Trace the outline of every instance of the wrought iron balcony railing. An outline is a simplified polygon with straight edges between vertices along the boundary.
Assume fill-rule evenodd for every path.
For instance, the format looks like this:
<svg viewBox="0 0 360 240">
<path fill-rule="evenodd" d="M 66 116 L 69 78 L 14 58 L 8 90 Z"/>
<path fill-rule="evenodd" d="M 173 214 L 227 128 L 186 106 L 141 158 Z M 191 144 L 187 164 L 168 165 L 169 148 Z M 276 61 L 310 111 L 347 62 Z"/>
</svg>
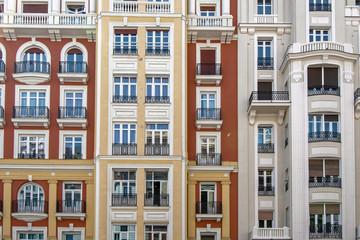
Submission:
<svg viewBox="0 0 360 240">
<path fill-rule="evenodd" d="M 325 239 L 332 238 L 342 238 L 342 225 L 336 224 L 325 224 L 321 225 L 314 225 L 310 226 L 310 230 L 309 237 L 310 239 L 317 238 Z"/>
<path fill-rule="evenodd" d="M 12 203 L 12 213 L 48 213 L 48 201 L 40 200 L 13 200 Z"/>
<path fill-rule="evenodd" d="M 83 157 L 84 156 L 80 153 L 65 153 L 64 155 L 63 153 L 63 158 L 66 159 L 82 159 Z"/>
<path fill-rule="evenodd" d="M 147 206 L 169 206 L 169 194 L 161 194 L 145 193 L 144 200 L 144 205 Z"/>
<path fill-rule="evenodd" d="M 221 75 L 222 73 L 222 67 L 221 63 L 197 63 L 196 74 L 199 75 Z"/>
<path fill-rule="evenodd" d="M 222 214 L 222 202 L 218 201 L 210 201 L 206 202 L 197 202 L 196 209 L 196 213 L 199 214 Z"/>
<path fill-rule="evenodd" d="M 199 120 L 221 120 L 221 108 L 198 108 L 196 111 L 196 119 Z"/>
<path fill-rule="evenodd" d="M 14 65 L 14 73 L 44 73 L 49 74 L 50 72 L 50 63 L 41 61 L 22 61 L 20 62 L 15 62 Z"/>
<path fill-rule="evenodd" d="M 196 155 L 196 165 L 201 166 L 220 166 L 221 164 L 221 153 L 199 153 L 197 154 Z"/>
<path fill-rule="evenodd" d="M 37 153 L 35 152 L 31 153 L 27 153 L 21 152 L 23 153 L 18 153 L 18 158 L 21 159 L 45 159 L 45 153 Z"/>
<path fill-rule="evenodd" d="M 85 107 L 68 107 L 60 106 L 58 110 L 58 118 L 61 119 L 87 119 L 87 108 Z"/>
<path fill-rule="evenodd" d="M 136 143 L 126 144 L 117 143 L 113 143 L 112 150 L 112 155 L 137 155 L 137 145 Z"/>
<path fill-rule="evenodd" d="M 340 87 L 336 86 L 327 85 L 324 85 L 320 86 L 312 86 L 308 88 L 308 96 L 321 95 L 331 95 L 340 96 Z"/>
<path fill-rule="evenodd" d="M 146 96 L 145 98 L 145 102 L 148 103 L 169 103 L 170 101 L 170 100 L 169 96 Z"/>
<path fill-rule="evenodd" d="M 137 96 L 124 96 L 114 95 L 113 98 L 113 103 L 137 103 Z"/>
<path fill-rule="evenodd" d="M 138 51 L 137 46 L 131 46 L 127 47 L 121 46 L 115 46 L 113 49 L 113 54 L 116 55 L 137 55 L 138 53 Z"/>
<path fill-rule="evenodd" d="M 20 118 L 39 119 L 49 119 L 49 108 L 44 106 L 39 107 L 29 106 L 14 106 L 13 109 L 13 118 Z"/>
<path fill-rule="evenodd" d="M 6 69 L 6 66 L 3 60 L 0 60 L 0 72 L 4 73 Z"/>
<path fill-rule="evenodd" d="M 59 73 L 88 73 L 88 67 L 87 62 L 83 62 L 65 61 L 60 61 L 59 66 Z"/>
<path fill-rule="evenodd" d="M 112 196 L 112 206 L 136 206 L 137 204 L 137 194 L 135 193 L 127 194 L 113 193 Z"/>
<path fill-rule="evenodd" d="M 158 46 L 152 47 L 154 46 L 148 46 L 146 49 L 146 55 L 155 56 L 169 56 L 170 54 L 170 49 L 168 45 L 163 45 L 165 46 Z"/>
<path fill-rule="evenodd" d="M 83 200 L 58 200 L 57 203 L 57 210 L 55 210 L 59 213 L 86 213 L 86 202 Z"/>
<path fill-rule="evenodd" d="M 258 195 L 261 196 L 274 196 L 275 194 L 275 187 L 273 186 L 258 186 Z"/>
<path fill-rule="evenodd" d="M 169 144 L 145 144 L 145 155 L 162 156 L 170 155 L 169 154 Z"/>
<path fill-rule="evenodd" d="M 341 133 L 337 132 L 324 131 L 320 131 L 318 132 L 309 132 L 308 137 L 308 141 L 309 143 L 314 142 L 325 142 L 323 141 L 332 142 L 341 142 Z"/>
<path fill-rule="evenodd" d="M 258 61 L 257 65 L 257 69 L 260 70 L 273 70 L 274 68 L 274 58 L 272 57 L 258 57 L 257 60 Z"/>
<path fill-rule="evenodd" d="M 288 91 L 253 91 L 250 96 L 249 101 L 249 107 L 253 101 L 276 102 L 277 101 L 288 101 L 289 99 L 289 95 Z"/>
<path fill-rule="evenodd" d="M 332 187 L 341 188 L 341 178 L 338 176 L 328 176 L 324 177 L 310 177 L 309 180 L 309 186 L 310 188 L 317 187 Z"/>
<path fill-rule="evenodd" d="M 258 153 L 274 153 L 274 143 L 259 143 L 258 146 Z"/>
<path fill-rule="evenodd" d="M 333 10 L 331 8 L 331 3 L 310 3 L 309 6 L 309 11 L 329 11 Z"/>
</svg>

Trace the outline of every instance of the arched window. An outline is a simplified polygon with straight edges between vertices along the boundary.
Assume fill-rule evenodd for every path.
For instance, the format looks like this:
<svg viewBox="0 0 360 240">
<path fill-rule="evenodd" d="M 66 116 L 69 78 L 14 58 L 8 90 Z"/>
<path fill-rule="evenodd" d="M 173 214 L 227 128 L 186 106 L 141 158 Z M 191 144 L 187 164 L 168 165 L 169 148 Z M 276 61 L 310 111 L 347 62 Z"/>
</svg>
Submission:
<svg viewBox="0 0 360 240">
<path fill-rule="evenodd" d="M 85 69 L 83 68 L 85 68 L 83 60 L 83 53 L 80 49 L 76 48 L 73 48 L 69 50 L 66 55 L 67 67 L 67 72 L 83 73 Z"/>
<path fill-rule="evenodd" d="M 39 185 L 35 183 L 28 183 L 23 185 L 20 189 L 18 193 L 18 212 L 44 212 L 44 207 L 45 203 L 44 198 L 45 200 L 44 192 L 43 188 Z"/>
<path fill-rule="evenodd" d="M 25 53 L 23 58 L 22 69 L 25 72 L 47 72 L 47 60 L 44 51 L 38 48 L 29 48 Z"/>
</svg>

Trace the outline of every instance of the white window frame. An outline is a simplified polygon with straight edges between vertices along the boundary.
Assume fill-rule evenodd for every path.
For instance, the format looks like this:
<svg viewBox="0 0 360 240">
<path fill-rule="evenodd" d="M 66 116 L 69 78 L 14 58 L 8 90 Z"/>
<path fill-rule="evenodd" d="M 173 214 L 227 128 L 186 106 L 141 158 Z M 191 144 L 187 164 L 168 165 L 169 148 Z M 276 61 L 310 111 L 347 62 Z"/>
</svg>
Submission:
<svg viewBox="0 0 360 240">
<path fill-rule="evenodd" d="M 83 200 L 83 185 L 81 181 L 79 182 L 68 182 L 64 181 L 63 183 L 62 190 L 62 200 L 65 200 L 65 185 L 68 184 L 79 184 L 81 185 L 80 194 L 80 200 Z"/>
<path fill-rule="evenodd" d="M 271 38 L 267 38 L 259 37 L 257 40 L 257 46 L 256 44 L 257 52 L 257 58 L 259 57 L 259 53 L 258 48 L 259 50 L 259 44 L 260 42 L 264 44 L 262 45 L 263 49 L 263 57 L 266 58 L 270 58 L 274 57 L 274 46 L 273 39 Z M 270 42 L 270 51 L 270 56 L 266 56 L 266 46 L 269 46 L 269 45 L 266 45 L 266 43 Z"/>
<path fill-rule="evenodd" d="M 122 143 L 123 129 L 124 131 L 123 126 L 124 124 L 129 125 L 129 128 L 127 129 L 129 132 L 128 136 L 128 140 L 129 140 L 127 144 L 130 144 L 130 132 L 131 130 L 135 130 L 135 139 L 134 144 L 137 144 L 137 123 L 131 123 L 119 122 L 115 122 L 113 123 L 112 140 L 113 138 L 112 143 L 115 143 L 115 130 L 119 130 L 120 133 L 119 138 L 120 141 L 119 144 L 125 144 L 123 143 Z M 116 124 L 120 125 L 120 127 L 119 129 L 115 129 L 115 125 L 118 125 Z M 131 129 L 130 127 L 131 125 L 135 125 L 135 129 Z"/>
<path fill-rule="evenodd" d="M 266 7 L 265 2 L 267 0 L 260 0 L 262 1 L 263 1 L 263 6 L 262 4 L 263 8 L 262 6 L 263 10 L 263 14 L 259 14 L 258 11 L 259 4 L 258 2 L 259 0 L 256 0 L 256 14 L 260 16 L 270 16 L 274 14 L 273 11 L 274 13 L 274 5 L 273 0 L 271 0 L 271 13 L 269 14 L 264 13 L 267 11 L 265 11 Z"/>
<path fill-rule="evenodd" d="M 87 131 L 74 131 L 64 130 L 60 130 L 59 133 L 59 159 L 63 159 L 63 156 L 65 152 L 65 137 L 81 137 L 82 139 L 82 159 L 86 159 L 87 157 L 87 151 L 86 153 L 87 147 Z M 67 160 L 72 160 L 70 159 L 64 159 Z"/>
<path fill-rule="evenodd" d="M 214 202 L 218 201 L 217 200 L 217 182 L 200 182 L 199 191 L 199 200 L 201 203 L 201 186 L 204 185 L 208 185 L 213 184 L 215 186 L 214 193 Z"/>
<path fill-rule="evenodd" d="M 170 124 L 168 123 L 161 123 L 156 122 L 152 123 L 147 122 L 145 125 L 145 144 L 147 144 L 147 132 L 152 132 L 152 140 L 151 144 L 156 144 L 155 141 L 155 133 L 156 131 L 160 132 L 160 145 L 164 144 L 163 141 L 163 132 L 167 132 L 167 143 L 170 147 L 170 143 L 171 144 L 169 135 L 170 133 Z M 168 125 L 168 129 L 157 129 L 155 126 L 155 129 L 148 129 L 147 130 L 146 125 L 150 124 L 148 125 L 155 124 L 155 125 L 162 124 L 166 124 Z"/>
<path fill-rule="evenodd" d="M 259 228 L 260 226 L 260 221 L 264 221 L 264 228 L 270 228 L 270 227 L 267 227 L 268 223 L 272 222 L 271 223 L 271 229 L 272 228 L 274 228 L 274 219 L 270 220 L 258 220 Z"/>
<path fill-rule="evenodd" d="M 73 41 L 64 45 L 61 51 L 60 56 L 60 61 L 67 61 L 67 54 L 69 50 L 74 49 L 79 49 L 83 54 L 83 62 L 88 62 L 88 53 L 86 47 L 82 44 L 78 42 L 74 41 Z M 80 0 L 73 3 L 77 3 L 82 0 Z M 65 1 L 61 2 L 64 4 Z M 67 2 L 71 2 L 68 0 L 67 0 Z M 86 2 L 87 4 L 87 1 Z"/>
<path fill-rule="evenodd" d="M 47 227 L 34 227 L 30 225 L 29 225 L 25 227 L 12 227 L 12 233 L 13 239 L 17 239 L 18 234 L 22 232 L 42 232 L 44 236 L 44 239 L 42 240 L 47 240 Z"/>
<path fill-rule="evenodd" d="M 217 16 L 221 16 L 220 5 L 220 0 L 197 0 L 196 3 L 196 15 L 199 16 L 200 16 L 200 10 L 201 6 L 215 6 L 215 17 Z"/>
<path fill-rule="evenodd" d="M 170 34 L 171 34 L 170 29 L 166 28 L 161 29 L 155 28 L 157 29 L 147 28 L 146 31 L 146 53 L 149 48 L 154 51 L 158 46 L 160 49 L 160 51 L 162 51 L 166 48 L 170 56 L 171 53 L 170 45 L 171 43 L 171 39 L 172 41 Z M 156 37 L 154 34 L 152 37 L 152 45 L 149 45 L 148 38 L 148 32 L 160 32 L 162 33 L 160 37 L 160 42 L 157 43 L 160 45 L 156 45 Z M 164 32 L 168 32 L 168 37 L 167 35 L 168 40 L 166 43 L 164 40 Z"/>
<path fill-rule="evenodd" d="M 123 90 L 123 86 L 126 85 L 128 85 L 129 86 L 128 91 L 128 97 L 137 97 L 138 93 L 138 87 L 137 89 L 138 81 L 137 76 L 135 75 L 114 75 L 113 80 L 113 96 L 124 96 Z M 118 85 L 119 85 L 120 93 L 120 95 L 115 95 L 115 86 Z M 135 96 L 132 96 L 131 93 L 131 86 L 135 86 L 136 90 L 134 91 L 136 92 Z M 123 78 L 129 78 L 129 83 L 124 83 L 122 82 Z M 131 78 L 135 78 L 136 79 L 136 83 L 131 83 L 130 80 Z M 115 78 L 120 78 L 120 83 L 115 83 Z"/>
<path fill-rule="evenodd" d="M 0 158 L 4 158 L 4 131 L 2 128 L 0 131 Z M 0 238 L 1 240 L 1 236 Z"/>
<path fill-rule="evenodd" d="M 150 97 L 155 97 L 155 85 L 159 85 L 160 87 L 160 97 L 169 97 L 170 100 L 170 92 L 171 94 L 170 87 L 170 77 L 167 75 L 161 75 L 153 76 L 151 75 L 149 76 L 150 75 L 146 76 L 146 81 L 147 81 L 147 78 L 151 78 L 152 79 L 152 83 L 148 83 L 146 82 L 145 91 L 146 96 L 148 96 L 147 93 L 147 86 L 150 85 L 151 85 L 151 93 Z M 168 96 L 164 96 L 163 93 L 163 86 L 167 86 L 168 88 Z M 154 80 L 155 78 L 159 78 L 161 79 L 161 83 L 155 83 Z M 164 79 L 168 79 L 168 83 L 162 83 L 163 78 Z"/>
<path fill-rule="evenodd" d="M 45 91 L 45 107 L 48 107 L 50 111 L 50 85 L 15 85 L 15 106 L 20 106 L 21 104 L 21 99 L 20 101 L 22 91 Z"/>
<path fill-rule="evenodd" d="M 81 234 L 81 240 L 85 240 L 85 228 L 83 227 L 73 227 L 73 224 L 69 224 L 69 227 L 60 227 L 56 228 L 58 229 L 58 234 L 59 238 L 61 236 L 60 240 L 65 240 L 61 237 L 63 237 L 63 233 L 74 232 L 80 232 Z"/>
<path fill-rule="evenodd" d="M 44 154 L 45 152 L 45 159 L 48 159 L 49 157 L 49 130 L 29 130 L 15 129 L 14 132 L 14 145 L 13 154 L 14 152 L 13 158 L 17 159 L 18 158 L 19 148 L 20 147 L 19 144 L 20 136 L 24 135 L 27 136 L 35 136 L 44 135 L 45 139 Z"/>
<path fill-rule="evenodd" d="M 196 153 L 201 153 L 201 139 L 204 138 L 214 138 L 216 139 L 215 144 L 215 153 L 221 153 L 221 132 L 207 132 L 197 131 L 196 134 Z"/>
<path fill-rule="evenodd" d="M 137 173 L 136 169 L 113 169 L 112 182 L 112 189 L 111 193 L 114 194 L 114 193 L 119 194 L 124 194 L 121 187 L 122 185 L 122 183 L 126 182 L 129 190 L 130 182 L 134 182 L 135 184 L 135 193 L 132 194 L 138 194 L 137 193 Z M 127 172 L 130 178 L 130 172 L 134 172 L 135 174 L 135 180 L 129 180 L 131 179 L 125 180 L 115 180 L 115 173 L 118 172 Z M 116 182 L 120 183 L 120 192 L 115 192 L 115 183 L 118 183 Z M 128 194 L 130 195 L 131 193 L 128 191 L 127 195 Z"/>
<path fill-rule="evenodd" d="M 51 63 L 51 55 L 49 50 L 47 46 L 44 44 L 40 42 L 33 40 L 35 41 L 30 41 L 25 43 L 18 48 L 16 55 L 16 60 L 17 62 L 22 61 L 25 54 L 28 49 L 37 48 L 41 49 L 44 53 L 46 57 L 46 61 L 49 63 Z M 18 1 L 18 9 L 21 9 L 22 12 L 22 1 L 24 2 L 24 0 L 21 1 Z M 29 87 L 30 87 L 30 85 L 24 85 L 22 86 Z M 47 2 L 47 0 L 43 1 L 41 2 Z M 36 87 L 38 86 L 33 86 Z"/>
<path fill-rule="evenodd" d="M 211 229 L 205 228 L 196 228 L 196 239 L 201 239 L 201 233 L 214 233 L 215 235 L 215 240 L 221 240 L 221 228 L 209 228 Z"/>
<path fill-rule="evenodd" d="M 259 171 L 267 172 L 265 174 L 269 172 L 271 172 L 271 185 L 273 188 L 275 184 L 274 183 L 275 176 L 274 175 L 274 170 L 272 169 L 259 169 L 258 172 L 258 179 L 261 176 L 262 176 L 264 180 L 264 184 L 262 185 L 261 186 L 259 181 L 258 184 L 258 186 L 266 187 L 267 185 L 267 180 L 266 178 L 268 175 L 259 175 Z"/>
<path fill-rule="evenodd" d="M 60 106 L 66 106 L 65 95 L 66 97 L 66 92 L 82 92 L 83 94 L 82 103 L 83 107 L 86 107 L 87 109 L 87 86 L 81 86 L 75 85 L 77 86 L 71 85 L 65 85 L 67 86 L 61 85 L 60 88 Z"/>
<path fill-rule="evenodd" d="M 272 126 L 267 126 L 259 125 L 257 131 L 258 144 L 260 144 L 259 141 L 260 137 L 259 139 L 259 129 L 271 129 L 271 140 L 270 144 L 273 144 L 274 142 L 274 127 Z M 266 134 L 264 130 L 263 132 L 263 144 L 267 144 L 266 141 Z"/>
<path fill-rule="evenodd" d="M 215 95 L 215 108 L 221 108 L 221 87 L 196 87 L 196 108 L 201 108 L 201 94 L 205 94 L 214 93 Z"/>
<path fill-rule="evenodd" d="M 156 226 L 166 226 L 167 228 L 166 235 L 166 239 L 169 240 L 169 225 L 167 224 L 163 224 L 159 223 L 161 224 L 144 224 L 144 240 L 145 238 L 146 233 L 150 233 L 147 231 L 146 230 L 146 226 L 152 226 L 152 232 L 151 230 L 152 235 L 152 239 L 154 239 L 153 236 L 154 232 L 153 227 Z M 162 233 L 164 232 L 159 232 Z"/>
<path fill-rule="evenodd" d="M 134 224 L 128 223 L 130 224 L 126 223 L 113 223 L 111 229 L 112 227 L 111 234 L 112 234 L 111 239 L 113 240 L 115 239 L 114 235 L 116 234 L 114 233 L 119 233 L 121 237 L 121 233 L 123 232 L 119 231 L 121 232 L 115 232 L 114 227 L 115 229 L 115 225 L 119 225 L 120 226 L 124 225 L 128 226 L 128 230 L 129 228 L 129 226 L 134 226 L 135 228 L 134 232 L 135 236 L 135 240 L 136 239 L 137 231 L 136 233 L 137 228 L 136 230 L 136 224 L 132 223 Z M 129 231 L 127 231 L 127 239 L 129 239 Z"/>
<path fill-rule="evenodd" d="M 320 132 L 324 131 L 325 133 L 325 125 L 326 121 L 325 120 L 325 116 L 336 116 L 338 117 L 337 126 L 337 132 L 340 133 L 341 133 L 341 121 L 340 123 L 341 118 L 340 114 L 326 114 L 328 113 L 322 114 L 324 113 L 316 114 L 317 113 L 313 114 L 311 112 L 308 116 L 308 131 L 310 134 L 309 121 L 309 117 L 320 117 L 321 119 L 321 126 L 319 130 L 317 129 L 316 118 L 314 118 L 314 123 L 313 121 L 314 127 L 314 131 L 312 132 Z M 334 132 L 332 129 L 328 131 L 330 132 Z M 331 128 L 333 127 L 330 124 Z"/>
<path fill-rule="evenodd" d="M 308 41 L 311 42 L 310 40 L 311 35 L 313 37 L 313 41 L 312 42 L 330 42 L 331 40 L 331 29 L 316 29 L 310 28 L 309 31 L 309 36 Z M 320 31 L 320 35 L 321 39 L 320 41 L 316 41 L 316 35 L 317 37 L 316 31 Z M 324 31 L 328 31 L 327 38 L 328 36 L 328 40 L 326 41 L 323 40 L 325 35 L 324 36 Z M 310 33 L 311 29 L 313 32 L 313 34 Z"/>
</svg>

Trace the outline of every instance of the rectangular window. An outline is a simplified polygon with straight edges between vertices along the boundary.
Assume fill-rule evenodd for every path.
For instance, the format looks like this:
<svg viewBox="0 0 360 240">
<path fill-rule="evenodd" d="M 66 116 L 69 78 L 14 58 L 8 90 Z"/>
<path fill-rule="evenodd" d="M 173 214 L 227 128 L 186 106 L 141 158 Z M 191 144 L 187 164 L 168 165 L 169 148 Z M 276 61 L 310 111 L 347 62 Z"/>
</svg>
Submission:
<svg viewBox="0 0 360 240">
<path fill-rule="evenodd" d="M 37 240 L 44 239 L 44 235 L 43 232 L 18 232 L 18 239 L 21 240 L 31 240 L 29 239 Z"/>
<path fill-rule="evenodd" d="M 151 240 L 156 239 L 167 240 L 167 226 L 165 225 L 145 225 L 145 240 Z"/>
<path fill-rule="evenodd" d="M 310 67 L 312 68 L 308 68 L 308 90 L 309 90 L 308 94 L 311 95 L 339 95 L 338 84 L 339 86 L 338 79 L 339 79 L 338 72 L 338 68 L 330 67 Z"/>
<path fill-rule="evenodd" d="M 146 172 L 146 183 L 145 204 L 147 206 L 168 206 L 169 204 L 169 199 L 167 190 L 168 188 L 168 172 Z"/>
<path fill-rule="evenodd" d="M 85 109 L 83 105 L 83 95 L 84 95 L 82 91 L 65 91 L 65 112 L 62 112 L 61 115 L 65 114 L 64 118 L 85 118 L 86 113 Z"/>
<path fill-rule="evenodd" d="M 318 160 L 312 159 L 310 160 L 309 161 L 309 187 L 341 187 L 340 170 L 339 160 L 333 159 L 324 159 Z"/>
<path fill-rule="evenodd" d="M 272 70 L 274 66 L 272 54 L 272 41 L 258 41 L 258 69 L 265 70 Z"/>
<path fill-rule="evenodd" d="M 309 132 L 323 132 L 321 131 L 330 132 L 338 132 L 339 130 L 339 126 L 338 115 L 309 115 Z"/>
<path fill-rule="evenodd" d="M 309 11 L 331 11 L 331 0 L 310 0 L 309 3 Z"/>
<path fill-rule="evenodd" d="M 340 222 L 340 204 L 310 204 L 309 208 L 310 216 L 310 235 L 329 234 L 335 238 L 341 238 L 341 226 L 339 226 Z M 325 238 L 327 237 L 322 237 Z"/>
<path fill-rule="evenodd" d="M 200 186 L 200 201 L 198 205 L 198 212 L 202 214 L 217 214 L 221 213 L 221 209 L 219 204 L 219 207 L 216 201 L 217 201 L 216 187 L 216 183 L 201 183 Z"/>
<path fill-rule="evenodd" d="M 164 145 L 168 144 L 168 132 L 169 134 L 168 124 L 146 124 L 146 143 L 149 144 L 157 144 Z"/>
<path fill-rule="evenodd" d="M 135 77 L 115 77 L 114 80 L 114 93 L 113 102 L 116 103 L 136 103 L 137 101 L 136 89 L 137 87 L 137 78 Z"/>
<path fill-rule="evenodd" d="M 45 105 L 46 99 L 46 92 L 44 91 L 20 91 L 20 106 L 16 107 L 15 111 L 15 117 L 24 117 L 43 118 L 48 117 L 48 113 L 47 109 Z"/>
<path fill-rule="evenodd" d="M 136 143 L 136 124 L 114 124 L 114 143 L 119 144 L 132 144 Z"/>
<path fill-rule="evenodd" d="M 81 159 L 83 158 L 82 151 L 82 137 L 80 136 L 65 136 L 64 141 L 64 147 L 65 145 L 64 154 L 64 159 Z"/>
<path fill-rule="evenodd" d="M 264 170 L 259 170 L 258 173 L 258 195 L 261 196 L 273 196 L 274 194 L 273 176 L 273 172 L 271 169 L 268 169 Z"/>
<path fill-rule="evenodd" d="M 113 226 L 113 234 L 114 240 L 135 240 L 135 236 L 136 234 L 135 229 L 135 225 L 130 225 L 120 224 L 122 225 L 117 224 Z M 153 237 L 152 239 L 154 239 Z M 160 240 L 160 238 L 158 239 Z"/>
<path fill-rule="evenodd" d="M 146 52 L 147 55 L 168 55 L 170 54 L 169 43 L 169 31 L 165 30 L 147 30 Z"/>
<path fill-rule="evenodd" d="M 271 15 L 272 13 L 272 5 L 271 0 L 257 0 L 257 14 L 262 15 Z"/>
<path fill-rule="evenodd" d="M 169 78 L 167 77 L 147 77 L 146 80 L 146 102 L 149 103 L 168 103 L 169 101 Z"/>
<path fill-rule="evenodd" d="M 202 6 L 204 5 L 200 6 L 200 16 L 207 17 L 212 17 L 216 16 L 216 6 L 210 6 L 212 5 L 206 6 Z"/>
<path fill-rule="evenodd" d="M 273 226 L 273 212 L 269 212 L 262 211 L 258 212 L 259 226 L 259 228 L 272 228 Z"/>
<path fill-rule="evenodd" d="M 20 135 L 19 138 L 19 151 L 18 158 L 35 159 L 44 159 L 45 157 L 45 137 L 44 135 L 34 136 L 28 136 Z"/>
<path fill-rule="evenodd" d="M 80 183 L 64 183 L 63 188 L 63 197 L 62 212 L 64 212 L 81 213 L 83 208 L 82 203 L 82 184 Z"/>
<path fill-rule="evenodd" d="M 72 233 L 74 232 L 70 232 L 68 233 L 63 233 L 63 238 L 61 239 L 66 240 L 79 240 L 83 239 L 81 237 L 81 233 L 76 233 L 78 232 Z"/>
<path fill-rule="evenodd" d="M 136 55 L 137 53 L 137 30 L 133 29 L 127 29 L 129 30 L 123 29 L 115 29 L 114 40 L 114 52 L 112 52 L 116 55 Z"/>
<path fill-rule="evenodd" d="M 330 41 L 329 36 L 329 30 L 318 30 L 310 29 L 309 32 L 309 41 L 312 42 L 329 41 Z"/>
<path fill-rule="evenodd" d="M 134 171 L 117 170 L 115 172 L 114 170 L 113 190 L 112 206 L 135 206 L 137 205 L 136 190 L 136 172 Z"/>
<path fill-rule="evenodd" d="M 360 0 L 356 0 L 356 6 L 360 6 Z"/>
</svg>

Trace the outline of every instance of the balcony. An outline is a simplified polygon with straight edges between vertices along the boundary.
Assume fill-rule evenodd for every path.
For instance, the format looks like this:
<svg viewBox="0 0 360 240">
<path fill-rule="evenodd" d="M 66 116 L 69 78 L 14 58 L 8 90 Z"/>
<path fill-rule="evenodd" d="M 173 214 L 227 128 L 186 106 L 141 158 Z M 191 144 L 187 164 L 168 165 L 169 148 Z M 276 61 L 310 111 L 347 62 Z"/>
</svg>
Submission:
<svg viewBox="0 0 360 240">
<path fill-rule="evenodd" d="M 329 95 L 340 96 L 340 87 L 336 86 L 324 85 L 323 86 L 313 87 L 309 87 L 308 90 L 308 96 L 323 95 Z"/>
<path fill-rule="evenodd" d="M 274 153 L 274 143 L 259 143 L 258 146 L 258 153 Z"/>
<path fill-rule="evenodd" d="M 214 84 L 218 85 L 221 83 L 222 77 L 221 67 L 221 63 L 197 63 L 196 70 L 196 75 L 195 80 L 197 85 L 204 84 Z"/>
<path fill-rule="evenodd" d="M 88 80 L 88 67 L 87 62 L 81 62 L 65 61 L 61 61 L 59 64 L 59 72 L 57 75 L 61 84 L 70 82 L 71 83 L 75 82 L 76 83 L 81 83 L 86 84 Z"/>
<path fill-rule="evenodd" d="M 202 129 L 203 128 L 211 128 L 209 129 L 215 128 L 218 130 L 220 129 L 223 121 L 222 122 L 221 115 L 221 108 L 199 108 L 197 109 L 196 110 L 196 126 L 198 130 Z"/>
<path fill-rule="evenodd" d="M 323 239 L 334 238 L 342 238 L 342 225 L 334 224 L 325 224 L 321 225 L 318 225 L 310 226 L 310 230 L 309 237 L 310 239 L 317 238 Z"/>
<path fill-rule="evenodd" d="M 257 62 L 257 69 L 260 70 L 273 70 L 274 68 L 274 61 L 273 57 L 258 57 Z"/>
<path fill-rule="evenodd" d="M 309 3 L 309 11 L 329 11 L 333 10 L 331 8 L 331 3 Z"/>
<path fill-rule="evenodd" d="M 283 122 L 285 114 L 285 111 L 289 108 L 290 104 L 289 95 L 288 91 L 253 91 L 250 96 L 248 103 L 248 109 L 249 121 L 252 126 L 255 122 L 256 114 L 276 114 L 278 119 L 277 119 L 280 126 Z"/>
<path fill-rule="evenodd" d="M 258 196 L 275 196 L 275 187 L 273 186 L 258 186 Z"/>
<path fill-rule="evenodd" d="M 328 187 L 341 188 L 341 178 L 338 176 L 327 176 L 325 177 L 310 177 L 309 180 L 309 188 L 324 187 Z"/>
<path fill-rule="evenodd" d="M 79 219 L 84 222 L 86 211 L 86 202 L 83 200 L 58 200 L 57 202 L 55 215 L 60 222 L 63 219 Z"/>
<path fill-rule="evenodd" d="M 321 131 L 317 132 L 309 132 L 308 135 L 308 141 L 309 143 L 316 142 L 341 142 L 341 133 L 337 132 L 324 131 Z"/>
<path fill-rule="evenodd" d="M 137 144 L 134 143 L 130 144 L 113 143 L 112 148 L 112 155 L 137 155 Z"/>
<path fill-rule="evenodd" d="M 88 124 L 87 115 L 87 108 L 85 107 L 70 107 L 60 106 L 58 109 L 58 117 L 57 122 L 60 128 L 62 129 L 65 127 L 81 127 L 85 130 Z"/>
<path fill-rule="evenodd" d="M 196 218 L 199 223 L 202 220 L 215 220 L 219 223 L 222 218 L 222 202 L 218 201 L 210 201 L 206 202 L 197 202 L 196 205 Z"/>
<path fill-rule="evenodd" d="M 114 95 L 113 98 L 113 103 L 137 103 L 137 96 L 124 96 Z"/>
<path fill-rule="evenodd" d="M 342 53 L 348 53 L 352 54 L 354 52 L 353 49 L 352 44 L 343 44 L 335 42 L 326 41 L 322 42 L 318 42 L 300 43 L 296 43 L 289 45 L 286 51 L 285 50 L 284 59 L 288 54 L 301 53 L 309 53 L 309 56 L 316 56 L 318 55 L 317 51 L 333 51 L 337 54 Z M 282 64 L 283 66 L 284 64 L 284 60 Z"/>
<path fill-rule="evenodd" d="M 7 80 L 6 72 L 6 68 L 5 64 L 3 60 L 0 60 L 0 83 L 5 83 L 6 78 Z"/>
<path fill-rule="evenodd" d="M 113 55 L 138 55 L 138 51 L 137 46 L 114 46 L 113 53 Z"/>
<path fill-rule="evenodd" d="M 49 118 L 49 108 L 44 106 L 39 107 L 29 106 L 14 106 L 13 109 L 13 118 L 11 119 L 16 129 L 20 126 L 43 126 L 47 129 L 50 123 Z"/>
<path fill-rule="evenodd" d="M 196 165 L 199 166 L 221 166 L 221 153 L 200 153 L 196 154 Z"/>
<path fill-rule="evenodd" d="M 137 206 L 137 194 L 135 193 L 127 194 L 113 193 L 112 196 L 112 206 Z"/>
<path fill-rule="evenodd" d="M 161 194 L 145 193 L 144 198 L 144 206 L 149 206 L 154 207 L 152 206 L 159 207 L 168 207 L 169 205 L 169 194 Z"/>
<path fill-rule="evenodd" d="M 233 25 L 233 18 L 230 14 L 225 16 L 208 16 L 210 17 L 202 16 L 188 16 L 188 41 L 193 43 L 197 41 L 197 40 L 216 39 L 221 41 L 221 43 L 230 43 L 232 39 L 234 32 L 235 28 Z"/>
<path fill-rule="evenodd" d="M 290 234 L 290 230 L 288 227 L 278 228 L 263 228 L 253 227 L 253 228 L 250 234 L 250 240 L 268 240 L 266 239 L 272 240 L 276 240 L 280 239 L 287 240 L 291 240 Z"/>
<path fill-rule="evenodd" d="M 170 48 L 168 43 L 161 45 L 153 47 L 154 46 L 147 46 L 146 49 L 146 56 L 170 56 Z"/>
<path fill-rule="evenodd" d="M 170 152 L 169 154 L 170 147 L 169 149 L 169 144 L 145 144 L 145 155 L 150 156 L 169 156 Z"/>
<path fill-rule="evenodd" d="M 168 96 L 146 96 L 145 99 L 145 103 L 170 103 L 170 97 Z"/>
<path fill-rule="evenodd" d="M 18 153 L 18 159 L 45 159 L 45 153 L 38 153 L 35 151 L 31 153 L 24 152 Z"/>
<path fill-rule="evenodd" d="M 14 71 L 13 75 L 14 79 L 20 82 L 27 84 L 33 85 L 42 83 L 46 82 L 50 80 L 50 63 L 46 62 L 38 61 L 22 61 L 20 62 L 15 62 L 14 65 Z"/>
<path fill-rule="evenodd" d="M 12 217 L 27 222 L 32 222 L 42 220 L 47 218 L 48 216 L 48 201 L 38 200 L 31 199 L 33 200 L 13 200 L 12 203 Z"/>
<path fill-rule="evenodd" d="M 125 13 L 137 13 L 139 12 L 152 14 L 153 13 L 171 13 L 171 3 L 167 2 L 150 2 L 124 1 L 120 1 L 116 0 L 113 4 L 113 10 L 114 12 Z"/>
<path fill-rule="evenodd" d="M 83 154 L 79 153 L 67 153 L 63 154 L 63 159 L 83 159 Z"/>
<path fill-rule="evenodd" d="M 271 14 L 261 15 L 255 14 L 254 17 L 254 22 L 260 24 L 273 24 L 278 22 L 278 15 L 273 14 L 269 15 Z"/>
</svg>

